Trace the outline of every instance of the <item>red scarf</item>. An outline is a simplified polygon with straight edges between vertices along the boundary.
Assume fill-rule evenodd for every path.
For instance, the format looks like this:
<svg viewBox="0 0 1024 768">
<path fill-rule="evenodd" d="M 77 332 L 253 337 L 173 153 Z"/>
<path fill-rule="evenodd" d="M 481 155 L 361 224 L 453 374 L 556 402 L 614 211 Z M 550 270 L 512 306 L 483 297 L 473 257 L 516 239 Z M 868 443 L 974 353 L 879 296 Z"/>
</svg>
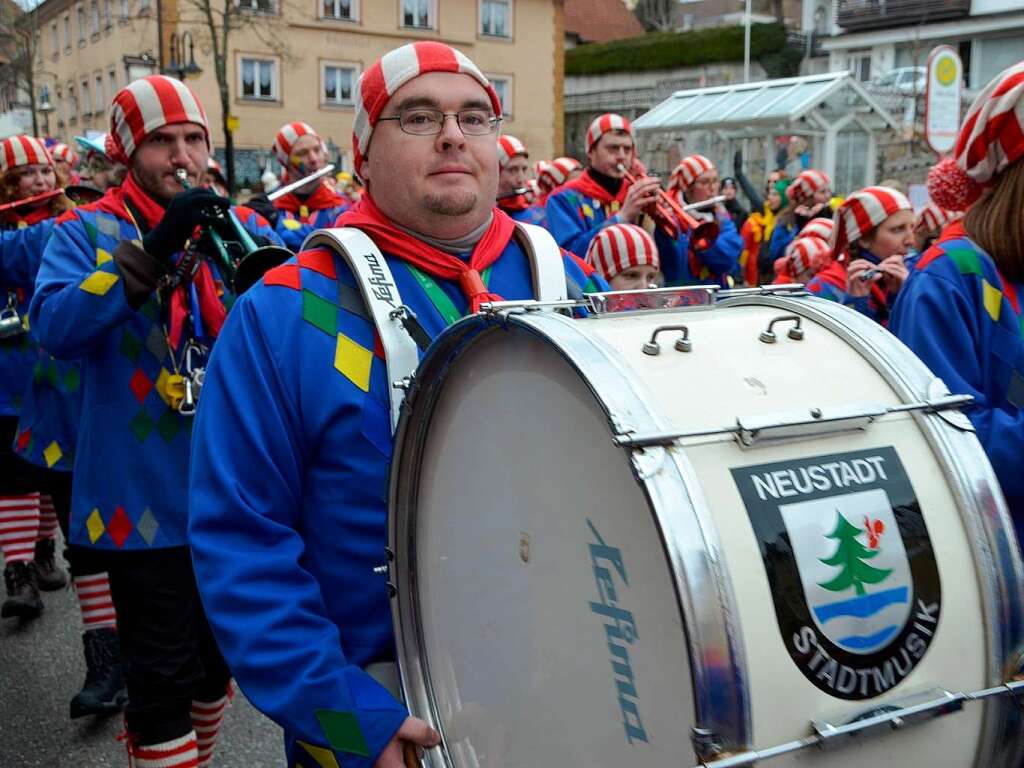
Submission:
<svg viewBox="0 0 1024 768">
<path fill-rule="evenodd" d="M 458 282 L 469 304 L 469 312 L 479 312 L 481 302 L 502 301 L 499 295 L 489 292 L 483 282 L 480 273 L 497 261 L 512 237 L 515 225 L 510 216 L 494 208 L 491 224 L 475 247 L 468 263 L 429 245 L 398 229 L 384 215 L 369 196 L 364 196 L 359 202 L 339 217 L 337 226 L 351 226 L 362 230 L 381 250 L 405 261 L 437 279 Z"/>
<path fill-rule="evenodd" d="M 51 208 L 52 199 L 40 204 L 24 213 L 19 213 L 16 209 L 12 209 L 4 214 L 4 222 L 10 226 L 21 228 L 23 221 L 25 227 L 31 226 L 51 218 L 53 214 Z"/>
<path fill-rule="evenodd" d="M 525 194 L 522 194 L 502 199 L 497 201 L 497 205 L 501 210 L 506 211 L 518 212 L 528 209 L 531 205 Z"/>
<path fill-rule="evenodd" d="M 275 200 L 273 204 L 275 208 L 293 213 L 298 215 L 302 207 L 306 208 L 308 212 L 313 213 L 320 210 L 332 208 L 344 205 L 345 201 L 337 192 L 324 183 L 322 183 L 314 192 L 304 199 L 299 198 L 295 193 L 290 193 Z"/>
<path fill-rule="evenodd" d="M 97 208 L 123 219 L 131 219 L 135 213 L 141 215 L 150 231 L 163 219 L 165 209 L 148 195 L 137 183 L 133 174 L 129 172 L 120 187 L 112 188 L 97 204 Z M 196 289 L 202 323 L 206 335 L 213 338 L 219 334 L 226 317 L 226 310 L 222 302 L 211 270 L 206 260 L 202 259 L 198 270 L 193 277 L 191 283 Z M 190 299 L 188 282 L 182 282 L 174 288 L 169 301 L 169 320 L 168 341 L 173 350 L 180 345 L 185 319 L 189 313 Z M 129 213 L 128 203 L 132 207 Z"/>
<path fill-rule="evenodd" d="M 602 186 L 590 176 L 590 170 L 588 167 L 581 176 L 562 185 L 558 190 L 572 189 L 588 197 L 598 199 L 604 207 L 616 201 L 621 205 L 623 205 L 629 186 L 624 180 L 617 194 L 613 196 Z"/>
</svg>

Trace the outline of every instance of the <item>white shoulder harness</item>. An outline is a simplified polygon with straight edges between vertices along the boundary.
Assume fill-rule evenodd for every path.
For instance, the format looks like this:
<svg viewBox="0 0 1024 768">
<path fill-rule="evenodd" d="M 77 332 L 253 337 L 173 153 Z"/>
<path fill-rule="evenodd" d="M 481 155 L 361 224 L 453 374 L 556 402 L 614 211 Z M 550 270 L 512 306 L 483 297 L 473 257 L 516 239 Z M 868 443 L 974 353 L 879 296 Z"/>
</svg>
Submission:
<svg viewBox="0 0 1024 768">
<path fill-rule="evenodd" d="M 382 342 L 390 387 L 391 427 L 393 433 L 397 425 L 405 389 L 395 385 L 412 376 L 419 364 L 419 353 L 416 343 L 403 325 L 403 304 L 391 271 L 382 253 L 367 235 L 358 229 L 346 227 L 317 230 L 308 236 L 301 250 L 324 247 L 341 255 L 355 276 L 366 306 Z M 515 235 L 530 262 L 536 299 L 544 302 L 563 301 L 567 297 L 566 279 L 561 251 L 549 232 L 541 227 L 517 222 Z"/>
</svg>

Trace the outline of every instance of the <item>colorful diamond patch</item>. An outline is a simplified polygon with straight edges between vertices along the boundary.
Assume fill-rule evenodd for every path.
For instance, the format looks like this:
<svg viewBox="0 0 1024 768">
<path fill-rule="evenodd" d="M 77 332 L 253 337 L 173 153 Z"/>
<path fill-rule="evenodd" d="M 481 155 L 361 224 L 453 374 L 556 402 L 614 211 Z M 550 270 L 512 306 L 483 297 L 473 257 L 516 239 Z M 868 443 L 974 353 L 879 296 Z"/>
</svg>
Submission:
<svg viewBox="0 0 1024 768">
<path fill-rule="evenodd" d="M 320 709 L 315 712 L 316 718 L 328 742 L 333 750 L 369 757 L 369 751 L 356 716 L 350 712 L 341 712 Z"/>
<path fill-rule="evenodd" d="M 313 745 L 300 740 L 296 743 L 303 748 L 316 763 L 321 768 L 339 768 L 339 765 L 334 755 L 329 749 Z"/>
<path fill-rule="evenodd" d="M 60 447 L 56 441 L 52 441 L 43 451 L 44 458 L 47 463 L 47 467 L 51 468 L 61 460 L 63 453 Z"/>
<path fill-rule="evenodd" d="M 99 296 L 104 296 L 118 280 L 120 276 L 101 270 L 97 270 L 79 284 L 79 288 L 88 293 Z"/>
<path fill-rule="evenodd" d="M 336 351 L 334 363 L 335 368 L 365 393 L 369 390 L 369 383 L 372 360 L 373 356 L 371 351 L 358 344 L 340 332 L 337 335 Z"/>
<path fill-rule="evenodd" d="M 118 548 L 121 548 L 133 529 L 131 521 L 123 507 L 118 506 L 107 526 L 107 532 Z"/>
<path fill-rule="evenodd" d="M 89 537 L 91 543 L 95 544 L 105 531 L 105 527 L 101 516 L 98 510 L 94 508 L 87 518 L 86 523 L 86 527 Z"/>
<path fill-rule="evenodd" d="M 330 336 L 334 336 L 337 331 L 337 307 L 332 303 L 321 298 L 311 291 L 307 289 L 302 291 L 303 297 L 303 319 Z"/>
</svg>

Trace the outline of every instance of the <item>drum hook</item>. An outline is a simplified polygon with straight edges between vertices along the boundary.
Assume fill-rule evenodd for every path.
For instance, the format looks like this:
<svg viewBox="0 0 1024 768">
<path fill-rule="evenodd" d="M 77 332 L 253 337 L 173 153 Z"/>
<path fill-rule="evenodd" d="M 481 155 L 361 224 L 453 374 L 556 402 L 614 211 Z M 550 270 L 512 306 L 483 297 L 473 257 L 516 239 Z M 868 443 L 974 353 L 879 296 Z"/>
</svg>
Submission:
<svg viewBox="0 0 1024 768">
<path fill-rule="evenodd" d="M 777 343 L 777 336 L 774 331 L 774 327 L 776 323 L 791 321 L 796 325 L 787 332 L 787 336 L 791 339 L 797 341 L 803 340 L 804 336 L 804 331 L 802 328 L 802 319 L 796 315 L 782 315 L 771 320 L 766 329 L 760 333 L 759 337 L 760 341 L 769 344 Z"/>
<path fill-rule="evenodd" d="M 650 340 L 644 343 L 642 350 L 645 354 L 653 356 L 660 354 L 660 346 L 657 341 L 657 337 L 660 333 L 668 331 L 681 331 L 681 337 L 675 341 L 674 347 L 677 351 L 686 353 L 692 351 L 692 343 L 689 338 L 689 332 L 687 326 L 683 325 L 665 325 L 655 329 L 650 338 Z"/>
</svg>

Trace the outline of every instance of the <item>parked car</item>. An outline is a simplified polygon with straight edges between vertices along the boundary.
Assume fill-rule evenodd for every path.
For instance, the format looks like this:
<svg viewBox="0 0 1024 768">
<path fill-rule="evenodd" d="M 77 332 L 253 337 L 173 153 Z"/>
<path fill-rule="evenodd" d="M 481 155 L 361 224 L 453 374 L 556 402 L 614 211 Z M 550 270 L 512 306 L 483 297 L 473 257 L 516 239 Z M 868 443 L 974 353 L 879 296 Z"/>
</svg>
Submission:
<svg viewBox="0 0 1024 768">
<path fill-rule="evenodd" d="M 922 66 L 916 67 L 902 67 L 893 69 L 871 81 L 871 86 L 879 90 L 898 93 L 902 95 L 923 95 L 926 89 L 927 77 L 927 68 Z"/>
</svg>

